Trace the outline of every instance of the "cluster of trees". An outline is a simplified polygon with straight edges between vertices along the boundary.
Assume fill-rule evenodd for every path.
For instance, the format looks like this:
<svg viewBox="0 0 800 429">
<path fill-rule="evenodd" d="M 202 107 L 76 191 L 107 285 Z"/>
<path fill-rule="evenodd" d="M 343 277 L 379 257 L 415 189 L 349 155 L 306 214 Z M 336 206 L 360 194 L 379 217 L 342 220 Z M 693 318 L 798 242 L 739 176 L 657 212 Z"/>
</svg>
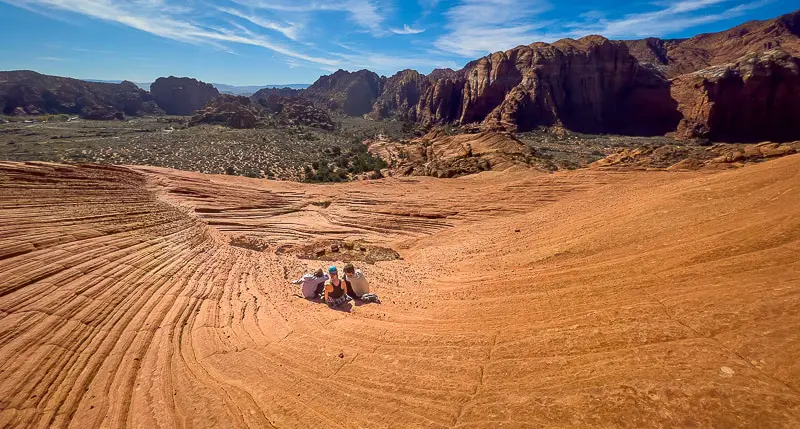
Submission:
<svg viewBox="0 0 800 429">
<path fill-rule="evenodd" d="M 339 182 L 346 181 L 355 176 L 365 173 L 372 173 L 373 178 L 381 177 L 380 170 L 386 168 L 387 164 L 382 159 L 371 154 L 360 140 L 352 140 L 351 148 L 344 151 L 339 147 L 333 146 L 325 149 L 319 159 L 304 167 L 304 172 L 307 182 Z"/>
</svg>

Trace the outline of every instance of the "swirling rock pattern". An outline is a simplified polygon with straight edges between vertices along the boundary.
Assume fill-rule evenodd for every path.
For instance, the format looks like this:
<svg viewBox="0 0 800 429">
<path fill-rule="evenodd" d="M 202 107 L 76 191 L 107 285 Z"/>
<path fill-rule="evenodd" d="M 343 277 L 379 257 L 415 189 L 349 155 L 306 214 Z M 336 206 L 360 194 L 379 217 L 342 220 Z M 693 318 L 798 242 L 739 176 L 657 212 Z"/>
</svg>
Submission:
<svg viewBox="0 0 800 429">
<path fill-rule="evenodd" d="M 489 172 L 458 179 L 407 178 L 324 186 L 209 175 L 150 168 L 0 162 L 0 427 L 457 427 L 602 426 L 797 427 L 800 423 L 800 289 L 798 285 L 800 238 L 800 155 L 790 156 L 721 173 L 577 171 L 549 174 L 526 171 Z M 363 266 L 383 304 L 358 305 L 340 312 L 300 298 L 287 280 L 322 264 L 270 251 L 252 251 L 228 244 L 235 235 L 260 237 L 275 245 L 319 238 L 350 237 L 395 248 L 404 259 Z"/>
</svg>

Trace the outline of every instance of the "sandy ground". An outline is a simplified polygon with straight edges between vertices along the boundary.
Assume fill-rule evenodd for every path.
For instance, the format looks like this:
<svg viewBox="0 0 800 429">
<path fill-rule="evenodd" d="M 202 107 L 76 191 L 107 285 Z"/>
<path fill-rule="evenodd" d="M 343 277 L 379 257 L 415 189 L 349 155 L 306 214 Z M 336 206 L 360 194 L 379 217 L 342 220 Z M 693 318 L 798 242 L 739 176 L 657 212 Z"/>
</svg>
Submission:
<svg viewBox="0 0 800 429">
<path fill-rule="evenodd" d="M 724 172 L 618 172 L 581 170 L 548 174 L 525 171 L 490 172 L 458 179 L 396 179 L 325 186 L 208 175 L 156 168 L 0 163 L 0 427 L 273 427 L 277 428 L 674 427 L 800 427 L 800 154 Z M 289 280 L 324 264 L 274 252 L 274 248 L 315 238 L 359 240 L 396 249 L 404 259 L 361 265 L 383 303 L 350 306 L 339 311 L 299 298 Z M 270 244 L 261 253 L 228 244 L 232 237 L 255 237 Z"/>
</svg>

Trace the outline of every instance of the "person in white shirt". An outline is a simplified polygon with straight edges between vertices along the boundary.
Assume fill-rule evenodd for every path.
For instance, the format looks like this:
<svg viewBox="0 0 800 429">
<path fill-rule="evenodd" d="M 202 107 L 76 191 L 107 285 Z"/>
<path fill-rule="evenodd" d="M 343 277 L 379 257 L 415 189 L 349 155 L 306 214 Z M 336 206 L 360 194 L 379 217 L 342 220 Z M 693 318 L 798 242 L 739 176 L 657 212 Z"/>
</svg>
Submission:
<svg viewBox="0 0 800 429">
<path fill-rule="evenodd" d="M 380 303 L 378 296 L 373 293 L 370 293 L 369 283 L 363 273 L 355 268 L 352 264 L 348 263 L 343 268 L 345 279 L 349 284 L 349 287 L 346 293 L 354 299 L 358 299 L 362 301 Z"/>
<path fill-rule="evenodd" d="M 293 280 L 291 284 L 301 284 L 301 292 L 303 297 L 307 299 L 312 299 L 320 297 L 323 294 L 325 282 L 331 277 L 324 273 L 322 269 L 318 269 L 315 273 L 309 273 L 304 275 L 301 279 Z"/>
</svg>

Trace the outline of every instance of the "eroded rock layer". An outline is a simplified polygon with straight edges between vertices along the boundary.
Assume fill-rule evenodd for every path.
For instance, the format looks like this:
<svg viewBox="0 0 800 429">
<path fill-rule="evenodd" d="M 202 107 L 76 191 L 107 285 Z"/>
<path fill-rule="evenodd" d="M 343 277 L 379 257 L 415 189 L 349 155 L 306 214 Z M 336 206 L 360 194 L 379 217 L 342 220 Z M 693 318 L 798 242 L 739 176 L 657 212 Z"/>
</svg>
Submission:
<svg viewBox="0 0 800 429">
<path fill-rule="evenodd" d="M 488 132 L 448 136 L 439 132 L 433 131 L 422 137 L 406 142 L 382 141 L 371 142 L 368 150 L 375 155 L 381 157 L 389 166 L 389 171 L 394 175 L 414 175 L 447 178 L 493 170 L 502 171 L 515 166 L 529 166 L 534 160 L 533 152 L 523 143 L 508 133 Z"/>
<path fill-rule="evenodd" d="M 495 172 L 448 180 L 421 177 L 324 186 L 205 175 L 164 169 L 0 163 L 0 427 L 279 427 L 496 427 L 501 426 L 728 427 L 797 427 L 800 423 L 800 289 L 798 285 L 800 238 L 800 157 L 796 155 L 721 173 L 576 171 L 559 173 Z M 287 283 L 307 270 L 331 263 L 232 245 L 236 236 L 259 237 L 278 243 L 303 243 L 315 238 L 367 242 L 396 250 L 403 259 L 361 265 L 384 304 L 359 304 L 339 311 L 297 297 L 297 287 Z"/>
</svg>

